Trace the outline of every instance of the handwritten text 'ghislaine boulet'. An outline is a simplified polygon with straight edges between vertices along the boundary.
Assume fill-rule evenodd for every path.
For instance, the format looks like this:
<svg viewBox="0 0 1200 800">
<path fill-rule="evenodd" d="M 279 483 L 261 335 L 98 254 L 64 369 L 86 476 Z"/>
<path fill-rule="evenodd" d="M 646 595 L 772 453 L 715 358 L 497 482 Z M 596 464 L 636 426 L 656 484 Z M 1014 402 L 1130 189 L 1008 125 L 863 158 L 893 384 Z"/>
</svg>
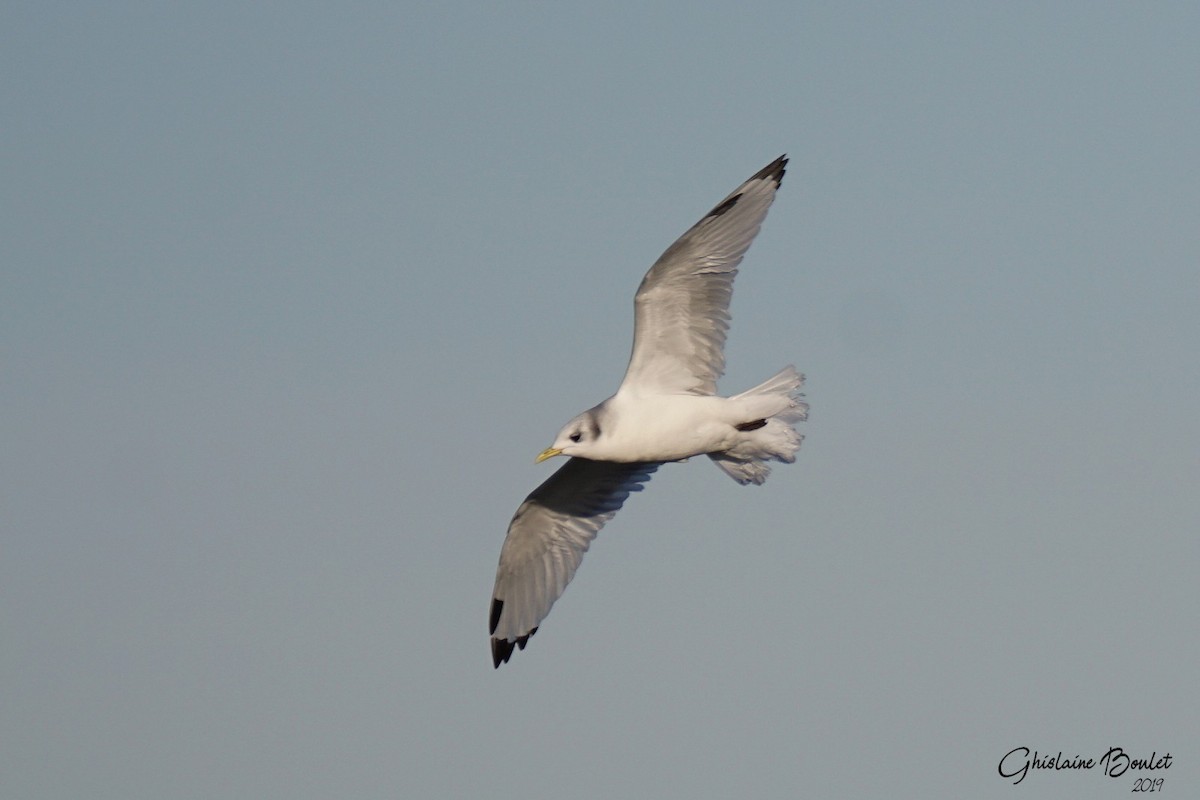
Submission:
<svg viewBox="0 0 1200 800">
<path fill-rule="evenodd" d="M 1164 770 L 1170 768 L 1173 756 L 1169 753 L 1159 756 L 1155 750 L 1148 758 L 1134 758 L 1119 747 L 1110 747 L 1099 759 L 1080 756 L 1064 757 L 1061 751 L 1053 755 L 1040 753 L 1025 747 L 1017 747 L 1005 754 L 998 766 L 999 774 L 1005 778 L 1012 778 L 1015 785 L 1021 783 L 1031 770 L 1090 770 L 1099 766 L 1105 776 L 1113 778 L 1120 777 L 1130 770 Z"/>
</svg>

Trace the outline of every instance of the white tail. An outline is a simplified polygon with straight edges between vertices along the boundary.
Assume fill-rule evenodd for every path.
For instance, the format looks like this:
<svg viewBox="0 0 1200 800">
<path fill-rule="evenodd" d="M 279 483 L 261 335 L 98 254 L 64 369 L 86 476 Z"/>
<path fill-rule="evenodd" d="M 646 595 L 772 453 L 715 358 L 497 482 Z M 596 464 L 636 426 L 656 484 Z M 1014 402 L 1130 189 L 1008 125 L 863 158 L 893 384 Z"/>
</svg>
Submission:
<svg viewBox="0 0 1200 800">
<path fill-rule="evenodd" d="M 771 471 L 766 461 L 792 463 L 804 437 L 792 425 L 807 418 L 808 407 L 798 390 L 803 387 L 804 377 L 790 365 L 759 385 L 731 398 L 730 402 L 744 404 L 750 421 L 741 432 L 740 438 L 733 446 L 722 452 L 708 454 L 714 463 L 739 484 L 763 484 Z M 752 423 L 763 420 L 756 426 Z"/>
</svg>

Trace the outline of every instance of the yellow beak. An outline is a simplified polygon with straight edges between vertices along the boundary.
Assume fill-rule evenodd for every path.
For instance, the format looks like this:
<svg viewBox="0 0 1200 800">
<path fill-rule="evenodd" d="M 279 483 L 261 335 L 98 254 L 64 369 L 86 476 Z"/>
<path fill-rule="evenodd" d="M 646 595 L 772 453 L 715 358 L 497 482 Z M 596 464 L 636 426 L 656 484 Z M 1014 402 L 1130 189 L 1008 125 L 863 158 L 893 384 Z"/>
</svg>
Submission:
<svg viewBox="0 0 1200 800">
<path fill-rule="evenodd" d="M 540 463 L 548 459 L 562 454 L 562 450 L 551 447 L 546 449 L 537 456 L 534 463 Z"/>
</svg>

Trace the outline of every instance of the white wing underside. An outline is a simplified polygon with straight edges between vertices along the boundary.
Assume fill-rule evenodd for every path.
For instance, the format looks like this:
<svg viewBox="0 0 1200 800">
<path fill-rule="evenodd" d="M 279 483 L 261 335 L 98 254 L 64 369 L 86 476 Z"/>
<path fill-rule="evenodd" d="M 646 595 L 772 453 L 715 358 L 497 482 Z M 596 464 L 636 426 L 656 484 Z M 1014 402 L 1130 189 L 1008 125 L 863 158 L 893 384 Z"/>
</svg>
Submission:
<svg viewBox="0 0 1200 800">
<path fill-rule="evenodd" d="M 572 458 L 529 495 L 513 517 L 500 556 L 493 596 L 490 621 L 493 657 L 496 666 L 507 660 L 515 645 L 522 648 L 573 577 L 585 553 L 601 528 L 616 514 L 631 492 L 639 491 L 659 465 L 655 463 L 615 463 Z"/>
<path fill-rule="evenodd" d="M 639 393 L 712 395 L 716 392 L 716 380 L 724 373 L 724 345 L 730 317 L 728 311 L 738 266 L 761 227 L 785 171 L 787 160 L 783 155 L 740 186 L 665 251 L 644 277 L 635 297 L 635 335 L 630 361 L 620 391 Z"/>
</svg>

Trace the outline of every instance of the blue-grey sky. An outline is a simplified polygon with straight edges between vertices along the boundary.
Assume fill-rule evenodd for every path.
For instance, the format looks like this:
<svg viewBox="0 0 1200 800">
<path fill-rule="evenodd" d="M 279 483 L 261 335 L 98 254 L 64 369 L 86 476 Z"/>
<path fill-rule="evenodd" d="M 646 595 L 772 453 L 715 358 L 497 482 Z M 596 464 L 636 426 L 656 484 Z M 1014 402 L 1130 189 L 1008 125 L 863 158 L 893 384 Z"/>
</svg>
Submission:
<svg viewBox="0 0 1200 800">
<path fill-rule="evenodd" d="M 7 798 L 764 797 L 1122 797 L 1146 774 L 1040 770 L 1015 787 L 996 768 L 1014 747 L 1099 758 L 1107 748 L 1175 754 L 1163 788 L 1181 797 L 1200 786 L 1199 589 L 1200 543 L 1200 7 L 1190 3 L 640 3 L 84 4 L 11 2 L 0 13 L 0 200 L 0 796 Z M 634 288 L 656 256 L 730 189 L 784 151 L 793 159 L 782 190 L 737 282 L 723 391 L 738 392 L 792 362 L 807 374 L 812 411 L 800 457 L 760 487 L 739 487 L 704 460 L 665 467 L 605 530 L 536 638 L 498 672 L 489 663 L 486 617 L 497 556 L 512 511 L 555 465 L 532 462 L 566 420 L 616 388 L 629 350 Z"/>
</svg>

